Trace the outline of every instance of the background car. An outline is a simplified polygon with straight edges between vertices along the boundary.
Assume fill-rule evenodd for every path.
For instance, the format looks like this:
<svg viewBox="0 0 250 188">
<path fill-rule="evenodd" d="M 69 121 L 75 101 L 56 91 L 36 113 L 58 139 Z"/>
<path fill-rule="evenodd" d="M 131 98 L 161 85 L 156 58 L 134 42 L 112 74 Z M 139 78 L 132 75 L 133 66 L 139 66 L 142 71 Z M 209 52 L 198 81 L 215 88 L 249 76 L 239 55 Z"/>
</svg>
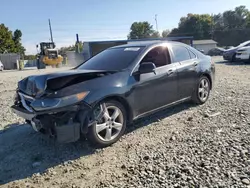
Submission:
<svg viewBox="0 0 250 188">
<path fill-rule="evenodd" d="M 4 66 L 0 60 L 0 71 L 3 71 L 4 70 Z"/>
<path fill-rule="evenodd" d="M 215 48 L 214 48 L 208 51 L 208 55 L 213 56 L 222 56 L 225 51 L 225 49 L 217 47 Z"/>
<path fill-rule="evenodd" d="M 226 50 L 223 54 L 223 56 L 224 60 L 228 60 L 228 61 L 232 62 L 236 61 L 236 53 L 239 48 L 250 46 L 250 41 L 245 41 L 247 42 L 242 43 L 236 47 L 235 47 L 231 49 Z"/>
<path fill-rule="evenodd" d="M 67 71 L 27 77 L 19 82 L 15 101 L 12 108 L 15 113 L 27 120 L 35 130 L 53 135 L 60 141 L 65 142 L 72 142 L 78 140 L 81 134 L 87 134 L 88 139 L 96 145 L 103 147 L 113 144 L 124 134 L 127 124 L 139 118 L 143 117 L 170 106 L 191 100 L 197 104 L 203 104 L 208 100 L 213 84 L 215 68 L 210 56 L 204 55 L 190 46 L 177 42 L 149 42 L 141 44 L 130 44 L 113 47 L 103 51 L 72 70 Z"/>
<path fill-rule="evenodd" d="M 246 62 L 246 61 L 250 62 L 250 46 L 246 46 L 248 47 L 243 47 L 237 50 L 236 55 L 236 59 L 242 61 Z"/>
</svg>

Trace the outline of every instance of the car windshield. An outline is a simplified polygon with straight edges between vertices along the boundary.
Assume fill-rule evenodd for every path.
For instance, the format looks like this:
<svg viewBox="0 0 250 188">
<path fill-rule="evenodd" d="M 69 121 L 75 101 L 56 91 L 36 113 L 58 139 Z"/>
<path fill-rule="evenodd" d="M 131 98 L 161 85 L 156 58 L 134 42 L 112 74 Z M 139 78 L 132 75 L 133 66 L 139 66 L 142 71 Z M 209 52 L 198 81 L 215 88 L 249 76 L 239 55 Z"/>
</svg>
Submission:
<svg viewBox="0 0 250 188">
<path fill-rule="evenodd" d="M 101 70 L 118 71 L 124 69 L 126 69 L 139 54 L 145 47 L 129 47 L 111 48 L 103 51 L 90 59 L 77 68 L 78 69 L 97 70 Z"/>
</svg>

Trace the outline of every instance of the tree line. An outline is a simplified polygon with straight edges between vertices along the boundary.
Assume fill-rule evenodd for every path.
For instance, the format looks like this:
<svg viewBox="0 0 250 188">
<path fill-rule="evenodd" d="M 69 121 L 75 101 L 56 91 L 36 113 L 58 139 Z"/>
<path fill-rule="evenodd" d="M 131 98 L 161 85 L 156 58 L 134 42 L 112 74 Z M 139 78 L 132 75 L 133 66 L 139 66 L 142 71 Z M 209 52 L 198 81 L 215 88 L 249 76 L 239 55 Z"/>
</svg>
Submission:
<svg viewBox="0 0 250 188">
<path fill-rule="evenodd" d="M 0 24 L 0 53 L 17 53 L 21 55 L 24 55 L 25 53 L 25 49 L 22 45 L 21 41 L 22 33 L 19 29 L 17 29 L 13 32 L 7 27 L 3 24 Z"/>
<path fill-rule="evenodd" d="M 194 14 L 190 13 L 183 17 L 181 17 L 177 28 L 172 29 L 171 31 L 167 29 L 160 33 L 153 29 L 153 25 L 146 21 L 142 22 L 135 22 L 131 25 L 129 33 L 127 37 L 129 39 L 158 38 L 162 37 L 183 36 L 193 36 L 195 40 L 209 39 L 213 39 L 223 46 L 230 45 L 237 45 L 242 42 L 250 39 L 250 11 L 244 6 L 239 6 L 232 10 L 228 10 L 222 13 L 217 14 L 213 15 L 205 14 Z M 23 56 L 27 59 L 34 59 L 36 56 L 25 56 L 25 49 L 22 45 L 21 41 L 22 33 L 18 28 L 13 32 L 7 27 L 3 24 L 0 24 L 0 53 L 17 53 Z M 69 50 L 77 50 L 75 45 L 70 46 L 62 48 L 58 51 L 62 54 Z M 81 51 L 84 45 L 81 43 L 78 49 Z"/>
<path fill-rule="evenodd" d="M 242 42 L 250 39 L 250 11 L 244 6 L 239 6 L 232 10 L 228 10 L 222 13 L 217 14 L 213 15 L 205 14 L 194 14 L 190 13 L 183 17 L 181 17 L 179 22 L 178 27 L 173 29 L 169 32 L 169 30 L 165 30 L 161 33 L 153 29 L 153 25 L 146 21 L 144 22 L 135 22 L 131 25 L 129 34 L 128 39 L 156 38 L 162 37 L 185 36 L 193 36 L 195 40 L 209 39 L 213 39 L 217 41 L 221 45 L 236 45 Z"/>
</svg>

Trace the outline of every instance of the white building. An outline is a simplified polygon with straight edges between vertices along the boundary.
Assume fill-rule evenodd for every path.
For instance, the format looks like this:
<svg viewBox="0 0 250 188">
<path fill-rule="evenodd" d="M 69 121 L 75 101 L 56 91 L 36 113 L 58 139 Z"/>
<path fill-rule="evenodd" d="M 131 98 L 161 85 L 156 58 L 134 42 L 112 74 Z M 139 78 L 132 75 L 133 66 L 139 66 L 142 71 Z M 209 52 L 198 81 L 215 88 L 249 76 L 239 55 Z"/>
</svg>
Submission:
<svg viewBox="0 0 250 188">
<path fill-rule="evenodd" d="M 194 40 L 193 43 L 193 47 L 199 50 L 203 50 L 205 54 L 207 54 L 209 50 L 214 48 L 217 47 L 217 42 L 213 40 Z"/>
</svg>

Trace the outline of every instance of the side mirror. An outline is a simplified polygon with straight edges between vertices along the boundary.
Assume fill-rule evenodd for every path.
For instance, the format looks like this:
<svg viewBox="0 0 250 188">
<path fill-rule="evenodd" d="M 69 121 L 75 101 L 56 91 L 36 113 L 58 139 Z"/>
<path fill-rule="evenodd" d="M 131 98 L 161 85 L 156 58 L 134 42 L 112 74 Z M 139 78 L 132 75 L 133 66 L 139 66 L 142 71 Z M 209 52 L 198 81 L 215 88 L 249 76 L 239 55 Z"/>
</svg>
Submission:
<svg viewBox="0 0 250 188">
<path fill-rule="evenodd" d="M 138 72 L 141 74 L 147 73 L 154 72 L 154 71 L 156 67 L 154 63 L 150 62 L 143 62 L 140 66 Z"/>
</svg>

